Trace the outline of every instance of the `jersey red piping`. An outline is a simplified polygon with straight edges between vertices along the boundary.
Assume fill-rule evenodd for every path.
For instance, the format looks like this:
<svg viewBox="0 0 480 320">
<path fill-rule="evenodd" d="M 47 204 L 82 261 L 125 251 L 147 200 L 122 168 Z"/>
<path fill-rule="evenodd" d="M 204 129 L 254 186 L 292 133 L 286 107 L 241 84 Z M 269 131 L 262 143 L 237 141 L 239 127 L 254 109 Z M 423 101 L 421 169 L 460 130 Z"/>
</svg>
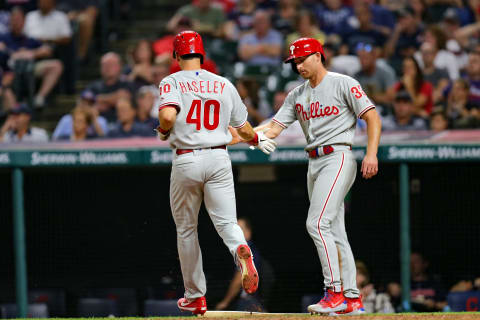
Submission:
<svg viewBox="0 0 480 320">
<path fill-rule="evenodd" d="M 320 222 L 323 215 L 330 196 L 338 178 L 341 171 L 343 167 L 344 159 L 344 153 L 342 153 L 342 162 L 339 170 L 332 186 L 330 190 L 328 195 L 321 213 L 317 224 L 317 228 L 323 244 L 326 254 L 330 272 L 331 274 L 331 279 L 330 285 L 332 285 L 334 280 L 333 273 L 332 271 L 329 257 L 327 247 L 324 240 L 320 230 Z"/>
<path fill-rule="evenodd" d="M 276 123 L 285 129 L 288 127 L 279 121 L 275 119 L 272 119 L 272 121 Z"/>
<path fill-rule="evenodd" d="M 371 109 L 375 108 L 375 106 L 373 105 L 371 105 L 367 107 L 358 115 L 358 118 L 361 118 L 362 115 Z"/>
</svg>

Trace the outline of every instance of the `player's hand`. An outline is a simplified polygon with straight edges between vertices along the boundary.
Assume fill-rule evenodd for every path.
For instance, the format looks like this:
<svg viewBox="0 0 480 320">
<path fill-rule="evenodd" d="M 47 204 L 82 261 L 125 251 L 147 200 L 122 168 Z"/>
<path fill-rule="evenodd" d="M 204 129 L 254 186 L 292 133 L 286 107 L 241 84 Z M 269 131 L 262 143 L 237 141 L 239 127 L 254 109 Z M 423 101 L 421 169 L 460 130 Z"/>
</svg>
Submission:
<svg viewBox="0 0 480 320">
<path fill-rule="evenodd" d="M 365 179 L 368 179 L 374 176 L 378 173 L 378 160 L 376 156 L 374 155 L 375 156 L 366 155 L 363 160 L 361 169 L 362 175 Z"/>
<path fill-rule="evenodd" d="M 156 131 L 157 137 L 160 140 L 164 141 L 168 139 L 170 135 L 171 130 L 165 130 L 163 129 L 159 126 L 157 126 L 157 128 L 153 130 Z"/>
<path fill-rule="evenodd" d="M 276 141 L 273 140 L 268 138 L 264 133 L 264 132 L 259 131 L 258 133 L 257 131 L 258 139 L 258 143 L 257 147 L 263 152 L 268 155 L 275 150 L 277 145 Z"/>
</svg>

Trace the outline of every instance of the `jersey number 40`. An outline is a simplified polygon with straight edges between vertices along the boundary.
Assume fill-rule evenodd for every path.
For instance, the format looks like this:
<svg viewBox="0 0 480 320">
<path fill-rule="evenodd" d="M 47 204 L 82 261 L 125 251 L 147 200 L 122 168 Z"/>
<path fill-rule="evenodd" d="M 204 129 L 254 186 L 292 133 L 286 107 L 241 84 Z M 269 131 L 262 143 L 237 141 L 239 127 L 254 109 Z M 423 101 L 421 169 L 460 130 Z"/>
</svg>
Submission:
<svg viewBox="0 0 480 320">
<path fill-rule="evenodd" d="M 219 126 L 219 121 L 220 103 L 216 100 L 209 100 L 205 101 L 204 105 L 202 106 L 202 101 L 198 99 L 197 100 L 193 100 L 189 111 L 186 118 L 187 123 L 196 125 L 196 130 L 201 130 L 202 124 L 201 115 L 202 117 L 202 108 L 203 106 L 203 126 L 208 130 L 214 130 Z M 210 111 L 213 106 L 213 121 L 211 124 L 210 117 Z"/>
</svg>

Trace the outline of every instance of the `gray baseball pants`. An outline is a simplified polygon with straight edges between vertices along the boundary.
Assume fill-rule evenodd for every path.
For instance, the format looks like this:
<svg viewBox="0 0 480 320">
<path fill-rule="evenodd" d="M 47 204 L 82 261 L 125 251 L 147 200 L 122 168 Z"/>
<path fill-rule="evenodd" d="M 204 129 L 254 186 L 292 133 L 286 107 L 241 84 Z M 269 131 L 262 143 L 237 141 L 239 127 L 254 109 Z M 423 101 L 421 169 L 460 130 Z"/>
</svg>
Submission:
<svg viewBox="0 0 480 320">
<path fill-rule="evenodd" d="M 346 234 L 344 216 L 344 199 L 355 179 L 356 173 L 356 161 L 349 146 L 334 146 L 335 152 L 309 160 L 307 181 L 310 204 L 306 225 L 309 233 L 315 244 L 321 262 L 325 287 L 330 288 L 336 292 L 341 292 L 343 286 L 344 296 L 352 298 L 359 296 L 359 291 L 356 285 L 356 267 L 352 251 Z M 338 251 L 340 253 L 341 267 L 340 271 Z"/>
<path fill-rule="evenodd" d="M 231 163 L 228 153 L 225 149 L 203 149 L 180 155 L 174 154 L 172 165 L 170 191 L 170 204 L 177 232 L 177 244 L 185 290 L 185 298 L 190 300 L 204 296 L 206 292 L 206 279 L 203 271 L 201 250 L 199 245 L 197 229 L 199 209 L 203 200 L 216 230 L 234 258 L 236 257 L 236 248 L 242 244 L 247 244 L 241 229 L 237 224 L 236 207 L 233 178 Z"/>
</svg>

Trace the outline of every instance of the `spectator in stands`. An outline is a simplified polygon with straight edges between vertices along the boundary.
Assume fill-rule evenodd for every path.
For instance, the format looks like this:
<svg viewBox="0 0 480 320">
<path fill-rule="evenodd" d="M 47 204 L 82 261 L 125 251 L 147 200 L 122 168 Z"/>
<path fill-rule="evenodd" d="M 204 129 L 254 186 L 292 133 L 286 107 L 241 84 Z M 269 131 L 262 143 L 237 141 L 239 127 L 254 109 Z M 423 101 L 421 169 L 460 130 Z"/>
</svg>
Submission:
<svg viewBox="0 0 480 320">
<path fill-rule="evenodd" d="M 246 105 L 248 113 L 248 121 L 256 126 L 260 123 L 265 120 L 265 118 L 258 109 L 259 109 L 259 84 L 254 79 L 248 78 L 242 78 L 237 80 L 236 87 L 241 98 L 244 104 Z"/>
<path fill-rule="evenodd" d="M 136 96 L 137 114 L 137 121 L 146 125 L 153 131 L 159 124 L 158 118 L 152 117 L 151 114 L 155 101 L 155 97 L 150 87 L 151 86 L 144 86 L 139 89 Z"/>
<path fill-rule="evenodd" d="M 224 310 L 228 309 L 242 311 L 253 311 L 260 312 L 265 311 L 264 307 L 261 302 L 260 294 L 260 290 L 255 293 L 256 294 L 250 295 L 246 294 L 242 288 L 242 277 L 241 272 L 237 269 L 235 272 L 228 289 L 223 299 L 216 305 L 215 310 Z M 263 280 L 261 272 L 263 266 L 262 264 L 263 260 L 258 250 L 252 241 L 252 230 L 250 221 L 246 218 L 240 217 L 237 222 L 244 234 L 246 241 L 251 249 L 255 265 Z"/>
<path fill-rule="evenodd" d="M 69 19 L 78 24 L 78 45 L 77 56 L 80 61 L 85 61 L 90 45 L 92 39 L 99 10 L 99 4 L 98 0 L 57 0 L 57 8 L 63 12 L 67 13 Z"/>
<path fill-rule="evenodd" d="M 377 104 L 385 106 L 389 102 L 387 95 L 386 96 L 387 89 L 394 85 L 396 81 L 394 73 L 387 69 L 381 64 L 377 64 L 376 54 L 372 45 L 367 43 L 359 43 L 356 50 L 362 69 L 354 76 L 359 82 L 369 97 Z"/>
<path fill-rule="evenodd" d="M 415 115 L 415 111 L 414 102 L 409 92 L 405 90 L 402 90 L 398 92 L 397 91 L 393 105 L 394 107 L 394 115 L 388 115 L 382 119 L 382 129 L 385 131 L 414 130 L 426 130 L 427 128 L 425 121 L 422 118 Z"/>
<path fill-rule="evenodd" d="M 259 10 L 255 12 L 254 19 L 254 33 L 244 35 L 239 41 L 238 52 L 240 59 L 250 65 L 261 66 L 265 65 L 272 66 L 276 66 L 281 63 L 282 45 L 283 43 L 281 34 L 271 28 L 270 15 L 265 11 Z"/>
<path fill-rule="evenodd" d="M 437 51 L 435 55 L 434 64 L 436 68 L 442 69 L 446 69 L 449 75 L 450 80 L 456 80 L 459 76 L 459 66 L 454 54 L 446 50 L 446 44 L 447 38 L 445 32 L 438 26 L 433 25 L 428 27 L 424 34 L 424 41 L 432 44 L 432 45 Z M 424 63 L 420 52 L 418 50 L 414 56 L 418 63 L 423 68 Z"/>
<path fill-rule="evenodd" d="M 87 119 L 90 119 L 86 134 L 89 137 L 100 137 L 105 136 L 108 131 L 108 127 L 107 120 L 103 116 L 99 115 L 98 111 L 95 107 L 95 94 L 91 91 L 87 89 L 82 92 L 80 98 L 78 99 L 76 109 L 82 109 L 84 113 L 88 114 Z M 56 127 L 52 135 L 53 140 L 63 139 L 66 137 L 70 137 L 75 133 L 71 130 L 74 128 L 74 120 L 72 114 L 67 114 L 62 117 Z"/>
<path fill-rule="evenodd" d="M 182 17 L 177 23 L 174 31 L 164 36 L 159 39 L 154 41 L 152 45 L 153 51 L 155 55 L 155 63 L 166 63 L 171 64 L 173 59 L 172 52 L 173 54 L 173 46 L 175 35 L 183 31 L 192 29 L 192 24 L 190 19 L 186 17 Z"/>
<path fill-rule="evenodd" d="M 341 0 L 325 0 L 323 6 L 321 3 L 315 11 L 316 16 L 319 24 L 320 29 L 328 35 L 332 34 L 340 34 L 343 27 L 347 22 L 348 19 L 353 16 L 353 12 L 351 8 L 347 6 L 343 6 Z"/>
<path fill-rule="evenodd" d="M 300 9 L 300 4 L 299 0 L 279 0 L 277 12 L 272 16 L 272 25 L 274 29 L 282 33 L 283 37 L 287 35 L 294 31 L 295 20 L 298 12 Z"/>
<path fill-rule="evenodd" d="M 303 37 L 307 37 L 317 39 L 320 43 L 324 44 L 326 39 L 326 35 L 321 31 L 319 29 L 315 20 L 314 14 L 310 11 L 304 9 L 299 11 L 296 17 L 295 22 L 295 32 L 289 34 L 286 38 L 285 45 L 286 43 L 286 52 L 289 53 L 289 45 L 294 41 L 298 39 Z"/>
<path fill-rule="evenodd" d="M 395 24 L 395 18 L 392 12 L 381 4 L 382 3 L 378 4 L 379 1 L 373 0 L 357 0 L 357 3 L 363 3 L 369 6 L 370 11 L 372 16 L 372 22 L 375 27 L 375 29 L 382 33 L 384 36 L 388 36 L 394 28 Z"/>
<path fill-rule="evenodd" d="M 470 86 L 469 100 L 473 105 L 480 106 L 480 47 L 479 50 L 472 51 L 469 55 L 469 59 L 468 64 L 466 68 L 466 74 L 467 72 L 466 78 L 469 82 Z"/>
<path fill-rule="evenodd" d="M 449 123 L 447 115 L 444 111 L 442 107 L 435 107 L 430 116 L 430 130 L 434 131 L 435 132 L 441 132 L 448 129 L 449 127 Z"/>
<path fill-rule="evenodd" d="M 390 301 L 390 297 L 384 293 L 377 293 L 377 292 L 374 286 L 370 281 L 370 276 L 367 268 L 365 264 L 361 261 L 356 261 L 356 280 L 357 286 L 361 293 L 362 301 L 366 313 L 393 313 L 394 311 L 393 307 Z"/>
<path fill-rule="evenodd" d="M 399 283 L 397 282 L 391 282 L 387 284 L 386 292 L 390 298 L 390 300 L 395 311 L 397 313 L 403 312 L 402 302 L 401 295 L 401 287 Z"/>
<path fill-rule="evenodd" d="M 132 51 L 129 55 L 131 59 L 128 76 L 127 79 L 133 83 L 134 91 L 142 86 L 153 84 L 153 67 L 154 53 L 150 41 L 144 39 L 140 39 L 135 45 Z"/>
<path fill-rule="evenodd" d="M 0 41 L 0 84 L 1 82 L 0 89 L 0 97 L 2 104 L 0 111 L 0 119 L 2 115 L 17 105 L 17 100 L 15 94 L 12 89 L 12 85 L 14 78 L 14 73 L 10 69 L 7 64 L 8 55 L 4 54 L 1 49 L 2 45 Z"/>
<path fill-rule="evenodd" d="M 351 21 L 347 23 L 341 33 L 342 39 L 351 54 L 355 54 L 355 50 L 358 43 L 370 43 L 374 45 L 374 47 L 383 48 L 388 33 L 383 33 L 386 31 L 380 26 L 372 24 L 372 13 L 369 5 L 359 2 L 355 7 L 355 19 L 350 19 Z"/>
<path fill-rule="evenodd" d="M 40 108 L 45 106 L 45 100 L 48 95 L 53 89 L 57 83 L 59 78 L 63 71 L 63 65 L 58 59 L 49 59 L 53 54 L 53 49 L 49 46 L 23 34 L 25 18 L 23 11 L 17 7 L 12 10 L 10 21 L 11 32 L 0 37 L 0 48 L 1 54 L 8 56 L 13 66 L 14 71 L 27 70 L 31 68 L 30 65 L 33 64 L 33 75 L 43 78 L 40 87 L 34 99 L 34 106 Z M 15 87 L 26 86 L 23 83 Z M 21 76 L 19 73 L 18 80 Z M 14 88 L 17 90 L 22 88 Z"/>
<path fill-rule="evenodd" d="M 457 292 L 476 291 L 480 291 L 480 277 L 473 277 L 467 280 L 462 280 L 456 283 L 450 290 L 450 292 Z"/>
<path fill-rule="evenodd" d="M 427 118 L 431 112 L 433 107 L 433 86 L 423 78 L 423 74 L 417 61 L 412 57 L 408 57 L 403 60 L 403 74 L 401 80 L 388 90 L 388 96 L 392 99 L 399 90 L 407 90 L 413 101 L 415 115 Z"/>
<path fill-rule="evenodd" d="M 412 252 L 410 259 L 411 281 L 411 299 L 412 303 L 411 306 L 414 311 L 423 312 L 442 311 L 447 304 L 446 299 L 446 292 L 441 282 L 437 278 L 427 274 L 427 271 L 429 264 L 428 260 L 421 254 L 417 252 Z"/>
<path fill-rule="evenodd" d="M 71 41 L 72 31 L 68 17 L 65 13 L 55 9 L 55 0 L 38 0 L 38 9 L 27 14 L 25 21 L 24 32 L 27 36 L 40 41 L 44 43 L 56 45 L 63 45 L 67 44 Z"/>
<path fill-rule="evenodd" d="M 423 30 L 420 21 L 415 19 L 415 14 L 412 8 L 408 7 L 397 12 L 397 22 L 385 45 L 384 52 L 385 57 L 388 58 L 393 67 L 397 72 L 401 70 L 401 64 L 404 58 L 412 55 L 417 51 L 421 44 L 421 37 Z"/>
<path fill-rule="evenodd" d="M 188 17 L 192 22 L 193 30 L 199 33 L 203 36 L 208 36 L 217 37 L 222 36 L 224 28 L 225 18 L 224 12 L 219 8 L 213 6 L 210 0 L 197 0 L 180 8 L 170 20 L 167 25 L 167 29 L 172 32 L 176 30 L 178 23 L 182 17 Z"/>
<path fill-rule="evenodd" d="M 436 55 L 438 51 L 431 42 L 426 42 L 421 45 L 420 50 L 422 58 L 423 64 L 423 70 L 424 80 L 430 82 L 433 86 L 433 102 L 436 103 L 443 101 L 443 93 L 449 84 L 449 78 L 448 74 L 446 70 L 435 67 L 434 62 Z"/>
<path fill-rule="evenodd" d="M 108 138 L 127 138 L 131 137 L 148 136 L 154 136 L 155 132 L 146 125 L 137 121 L 136 118 L 136 111 L 134 106 L 129 98 L 119 98 L 116 104 L 116 111 L 118 120 L 114 127 L 108 133 Z"/>
<path fill-rule="evenodd" d="M 457 12 L 456 8 L 450 8 L 445 11 L 443 16 L 443 20 L 440 25 L 444 31 L 447 38 L 446 45 L 445 49 L 450 52 L 455 56 L 459 69 L 463 70 L 466 65 L 468 61 L 468 55 L 464 49 L 468 47 L 468 38 L 464 34 L 465 32 L 461 30 L 460 19 Z"/>
<path fill-rule="evenodd" d="M 231 40 L 237 40 L 247 33 L 250 32 L 253 27 L 253 19 L 254 13 L 256 9 L 256 5 L 255 0 L 238 0 L 236 7 L 227 17 L 228 20 L 225 24 L 225 38 Z"/>
<path fill-rule="evenodd" d="M 30 122 L 32 113 L 31 109 L 25 104 L 20 104 L 19 106 L 9 111 L 9 115 L 0 130 L 0 142 L 12 143 L 21 142 L 48 142 L 48 134 L 44 129 L 31 126 Z"/>
<path fill-rule="evenodd" d="M 96 125 L 93 123 L 97 122 L 98 127 L 98 122 L 93 117 L 98 116 L 91 111 L 96 109 L 85 106 L 76 106 L 71 113 L 71 126 L 69 135 L 60 135 L 56 140 L 82 141 L 93 138 L 97 137 L 97 135 L 89 135 L 89 128 Z"/>
<path fill-rule="evenodd" d="M 476 128 L 480 127 L 480 106 L 472 104 L 469 100 L 469 92 L 470 88 L 468 82 L 463 79 L 457 79 L 453 84 L 453 86 L 448 98 L 446 113 L 452 124 L 453 128 Z"/>
<path fill-rule="evenodd" d="M 133 90 L 130 83 L 122 79 L 121 75 L 122 65 L 120 56 L 116 53 L 112 52 L 108 52 L 101 57 L 101 71 L 102 79 L 96 81 L 88 85 L 87 89 L 93 92 L 96 98 L 96 106 L 102 116 L 103 116 L 110 122 L 115 122 L 115 106 L 120 98 L 125 98 L 130 99 Z"/>
<path fill-rule="evenodd" d="M 9 26 L 10 12 L 9 10 L 5 10 L 4 5 L 0 5 L 0 35 L 5 34 L 9 32 Z"/>
</svg>

